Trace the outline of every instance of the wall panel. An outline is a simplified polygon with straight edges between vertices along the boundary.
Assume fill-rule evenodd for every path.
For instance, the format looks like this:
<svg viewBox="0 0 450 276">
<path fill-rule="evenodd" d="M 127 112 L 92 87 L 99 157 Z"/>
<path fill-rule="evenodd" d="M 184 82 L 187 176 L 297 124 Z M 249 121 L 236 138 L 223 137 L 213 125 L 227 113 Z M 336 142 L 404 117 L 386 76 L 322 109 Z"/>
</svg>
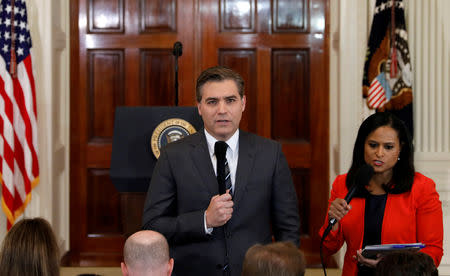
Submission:
<svg viewBox="0 0 450 276">
<path fill-rule="evenodd" d="M 409 8 L 411 12 L 409 16 L 409 22 L 410 48 L 413 53 L 412 58 L 414 79 L 413 95 L 414 93 L 414 111 L 415 135 L 417 151 L 424 152 L 450 152 L 450 77 L 450 31 L 446 26 L 450 25 L 450 20 L 445 12 L 445 6 L 450 7 L 445 1 L 434 0 L 429 3 L 421 1 L 410 1 Z"/>
<path fill-rule="evenodd" d="M 450 2 L 446 0 L 433 0 L 427 1 L 409 0 L 406 7 L 409 12 L 407 18 L 409 41 L 413 73 L 413 79 L 414 129 L 416 170 L 430 177 L 434 180 L 442 202 L 444 219 L 444 254 L 439 267 L 439 275 L 450 275 L 450 248 L 448 227 L 450 227 L 450 104 L 450 30 L 450 18 L 448 14 L 450 7 Z"/>
</svg>

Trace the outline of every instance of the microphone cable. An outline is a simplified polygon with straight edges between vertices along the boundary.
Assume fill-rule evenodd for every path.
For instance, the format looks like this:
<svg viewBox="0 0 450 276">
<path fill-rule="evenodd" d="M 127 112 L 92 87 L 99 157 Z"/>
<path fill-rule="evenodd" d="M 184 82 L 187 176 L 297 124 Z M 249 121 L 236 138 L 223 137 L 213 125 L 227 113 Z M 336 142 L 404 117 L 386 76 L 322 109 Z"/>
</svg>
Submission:
<svg viewBox="0 0 450 276">
<path fill-rule="evenodd" d="M 320 248 L 319 250 L 321 262 L 324 274 L 324 276 L 327 276 L 325 262 L 324 263 L 323 252 L 323 243 L 325 238 L 329 233 L 331 230 L 333 226 L 333 224 L 329 224 L 325 230 L 322 236 L 320 244 Z"/>
</svg>

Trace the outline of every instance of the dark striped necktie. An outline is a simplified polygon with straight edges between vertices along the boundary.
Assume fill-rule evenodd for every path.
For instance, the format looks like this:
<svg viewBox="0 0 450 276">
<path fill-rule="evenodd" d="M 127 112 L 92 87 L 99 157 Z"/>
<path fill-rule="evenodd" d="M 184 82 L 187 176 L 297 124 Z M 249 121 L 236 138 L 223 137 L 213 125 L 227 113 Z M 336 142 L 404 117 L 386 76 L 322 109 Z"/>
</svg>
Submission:
<svg viewBox="0 0 450 276">
<path fill-rule="evenodd" d="M 231 180 L 230 174 L 231 175 L 227 159 L 225 157 L 225 184 L 227 191 L 229 188 L 231 196 L 233 194 Z"/>
<path fill-rule="evenodd" d="M 232 194 L 232 188 L 230 175 L 230 171 L 226 157 L 226 153 L 228 146 L 224 141 L 217 141 L 215 144 L 215 153 L 217 161 L 217 178 L 219 186 L 219 193 L 221 194 L 225 193 L 225 191 L 229 189 L 230 190 L 230 194 Z"/>
</svg>

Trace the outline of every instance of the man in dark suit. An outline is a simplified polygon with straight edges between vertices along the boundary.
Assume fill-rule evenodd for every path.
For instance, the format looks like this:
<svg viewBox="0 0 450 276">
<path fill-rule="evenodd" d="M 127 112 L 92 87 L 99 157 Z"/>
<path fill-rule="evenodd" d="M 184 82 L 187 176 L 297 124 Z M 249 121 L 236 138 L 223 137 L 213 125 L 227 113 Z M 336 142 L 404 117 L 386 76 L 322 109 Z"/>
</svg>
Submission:
<svg viewBox="0 0 450 276">
<path fill-rule="evenodd" d="M 197 78 L 196 93 L 198 109 L 204 123 L 204 129 L 194 134 L 169 144 L 162 150 L 151 180 L 145 204 L 143 218 L 143 228 L 157 231 L 165 235 L 169 243 L 172 256 L 175 260 L 174 275 L 230 275 L 237 276 L 241 274 L 243 260 L 247 249 L 257 243 L 265 244 L 272 242 L 272 237 L 278 241 L 291 241 L 299 247 L 299 219 L 297 199 L 289 168 L 279 143 L 238 129 L 245 106 L 244 82 L 239 74 L 227 68 L 218 66 L 207 69 Z M 221 194 L 216 176 L 218 163 L 215 152 L 216 141 L 225 141 L 227 166 L 230 173 L 227 192 Z"/>
</svg>

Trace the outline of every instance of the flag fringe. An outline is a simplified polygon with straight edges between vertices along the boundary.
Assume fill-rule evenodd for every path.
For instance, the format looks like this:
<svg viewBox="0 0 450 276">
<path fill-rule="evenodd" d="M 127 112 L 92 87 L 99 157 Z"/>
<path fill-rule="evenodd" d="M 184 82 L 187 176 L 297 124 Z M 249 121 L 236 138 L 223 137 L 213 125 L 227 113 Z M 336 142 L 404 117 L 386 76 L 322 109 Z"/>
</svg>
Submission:
<svg viewBox="0 0 450 276">
<path fill-rule="evenodd" d="M 39 183 L 39 176 L 32 180 L 31 182 L 31 190 L 27 195 L 25 200 L 21 206 L 14 212 L 14 216 L 13 214 L 6 204 L 3 197 L 2 198 L 1 203 L 2 201 L 2 208 L 10 224 L 13 225 L 16 219 L 21 215 L 22 215 L 29 202 L 31 201 L 31 197 L 32 193 L 31 192 Z M 3 184 L 2 176 L 0 173 L 0 183 Z"/>
</svg>

